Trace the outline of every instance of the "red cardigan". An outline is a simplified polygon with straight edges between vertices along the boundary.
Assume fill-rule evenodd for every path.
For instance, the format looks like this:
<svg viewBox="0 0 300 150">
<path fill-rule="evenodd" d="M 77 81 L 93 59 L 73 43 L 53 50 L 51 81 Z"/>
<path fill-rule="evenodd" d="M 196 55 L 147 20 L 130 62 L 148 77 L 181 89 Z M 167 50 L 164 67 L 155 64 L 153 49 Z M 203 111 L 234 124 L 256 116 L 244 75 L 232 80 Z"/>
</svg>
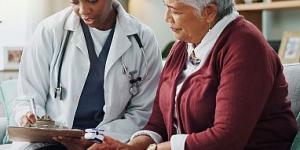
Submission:
<svg viewBox="0 0 300 150">
<path fill-rule="evenodd" d="M 153 110 L 152 116 L 144 129 L 153 131 L 160 134 L 165 141 L 170 140 L 171 135 L 175 134 L 173 126 L 173 112 L 178 110 L 180 126 L 188 136 L 185 145 L 185 149 L 190 150 L 239 150 L 243 149 L 250 150 L 288 150 L 297 132 L 297 128 L 295 118 L 290 108 L 290 102 L 286 98 L 288 93 L 287 84 L 283 72 L 283 68 L 277 55 L 274 51 L 268 44 L 260 32 L 251 24 L 241 17 L 239 17 L 227 26 L 218 39 L 202 68 L 197 71 L 187 78 L 178 95 L 176 104 L 179 109 L 174 110 L 174 102 L 176 86 L 176 82 L 185 65 L 187 58 L 187 43 L 179 41 L 173 47 L 167 61 L 162 73 Z"/>
</svg>

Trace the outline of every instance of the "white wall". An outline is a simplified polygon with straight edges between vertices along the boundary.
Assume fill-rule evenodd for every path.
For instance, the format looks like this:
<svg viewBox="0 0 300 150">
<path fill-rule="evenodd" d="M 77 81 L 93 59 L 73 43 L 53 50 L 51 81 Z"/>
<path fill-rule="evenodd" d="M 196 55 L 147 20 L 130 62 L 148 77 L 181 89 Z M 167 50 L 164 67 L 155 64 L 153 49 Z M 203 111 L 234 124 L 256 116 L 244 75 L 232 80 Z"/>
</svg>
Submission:
<svg viewBox="0 0 300 150">
<path fill-rule="evenodd" d="M 128 9 L 130 14 L 137 17 L 139 20 L 151 27 L 154 31 L 158 40 L 160 48 L 162 49 L 172 40 L 174 40 L 174 37 L 171 31 L 168 27 L 164 20 L 164 9 L 163 1 L 161 0 L 130 0 L 129 3 Z"/>
<path fill-rule="evenodd" d="M 0 46 L 23 46 L 26 42 L 30 38 L 38 23 L 44 18 L 68 6 L 69 0 L 16 0 L 18 1 L 10 0 L 0 0 L 0 20 L 4 22 L 0 24 Z M 174 39 L 173 34 L 165 23 L 163 18 L 164 14 L 164 7 L 162 1 L 152 0 L 130 0 L 129 5 L 129 11 L 140 20 L 149 26 L 153 29 L 156 35 L 161 49 L 169 42 Z"/>
<path fill-rule="evenodd" d="M 265 11 L 263 14 L 263 28 L 264 34 L 268 40 L 281 40 L 282 36 L 284 31 L 300 31 L 300 10 L 291 9 L 293 10 L 282 9 L 284 10 L 269 11 Z"/>
<path fill-rule="evenodd" d="M 0 19 L 3 23 L 0 23 L 0 46 L 20 46 L 24 44 L 26 31 L 26 15 L 27 9 L 26 7 L 27 5 L 25 0 L 20 0 L 16 1 L 10 0 L 0 0 Z"/>
<path fill-rule="evenodd" d="M 68 0 L 16 0 L 18 1 L 12 0 L 0 0 L 0 19 L 3 23 L 0 23 L 0 46 L 24 46 L 27 41 L 30 37 L 35 29 L 37 24 L 44 18 L 62 9 L 68 5 Z"/>
<path fill-rule="evenodd" d="M 24 46 L 34 31 L 37 25 L 40 21 L 46 17 L 50 16 L 52 14 L 61 10 L 69 5 L 69 0 L 0 0 L 0 19 L 3 23 L 0 23 L 0 47 L 5 46 Z M 121 0 L 124 5 L 127 0 Z"/>
<path fill-rule="evenodd" d="M 30 5 L 28 5 L 27 14 L 27 29 L 26 34 L 27 32 L 27 38 L 29 38 L 34 31 L 38 23 L 43 19 L 63 9 L 69 5 L 69 4 L 68 0 L 27 0 Z"/>
</svg>

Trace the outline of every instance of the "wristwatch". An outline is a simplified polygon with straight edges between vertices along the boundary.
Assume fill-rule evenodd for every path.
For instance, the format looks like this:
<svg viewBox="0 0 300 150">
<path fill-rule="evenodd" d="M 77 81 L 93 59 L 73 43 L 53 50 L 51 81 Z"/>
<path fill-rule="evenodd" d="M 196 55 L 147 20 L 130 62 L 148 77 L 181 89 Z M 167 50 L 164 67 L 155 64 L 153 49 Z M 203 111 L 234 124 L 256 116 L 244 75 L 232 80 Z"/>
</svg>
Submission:
<svg viewBox="0 0 300 150">
<path fill-rule="evenodd" d="M 157 144 L 153 143 L 155 144 L 150 144 L 147 148 L 147 150 L 157 150 Z"/>
</svg>

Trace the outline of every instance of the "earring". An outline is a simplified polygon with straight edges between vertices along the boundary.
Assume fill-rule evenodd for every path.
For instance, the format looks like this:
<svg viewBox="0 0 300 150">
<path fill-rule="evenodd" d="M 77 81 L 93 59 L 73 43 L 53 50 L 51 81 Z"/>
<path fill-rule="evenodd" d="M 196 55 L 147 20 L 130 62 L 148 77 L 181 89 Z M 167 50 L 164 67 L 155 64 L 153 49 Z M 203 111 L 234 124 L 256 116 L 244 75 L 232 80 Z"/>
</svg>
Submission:
<svg viewBox="0 0 300 150">
<path fill-rule="evenodd" d="M 212 31 L 211 30 L 211 27 L 209 22 L 208 27 L 209 27 L 208 32 Z"/>
</svg>

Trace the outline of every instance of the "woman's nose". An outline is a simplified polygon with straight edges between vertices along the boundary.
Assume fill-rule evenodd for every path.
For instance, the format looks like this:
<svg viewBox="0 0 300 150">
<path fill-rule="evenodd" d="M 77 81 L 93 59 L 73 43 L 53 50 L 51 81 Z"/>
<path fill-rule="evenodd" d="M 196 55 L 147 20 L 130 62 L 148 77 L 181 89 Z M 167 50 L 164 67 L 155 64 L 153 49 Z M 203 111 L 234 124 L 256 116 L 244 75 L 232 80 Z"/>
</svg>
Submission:
<svg viewBox="0 0 300 150">
<path fill-rule="evenodd" d="M 88 4 L 82 3 L 80 4 L 79 5 L 79 14 L 82 15 L 87 15 L 91 13 L 91 9 Z"/>
<path fill-rule="evenodd" d="M 170 12 L 169 8 L 166 8 L 164 15 L 164 19 L 166 23 L 170 23 L 174 21 L 173 20 L 170 14 Z"/>
</svg>

